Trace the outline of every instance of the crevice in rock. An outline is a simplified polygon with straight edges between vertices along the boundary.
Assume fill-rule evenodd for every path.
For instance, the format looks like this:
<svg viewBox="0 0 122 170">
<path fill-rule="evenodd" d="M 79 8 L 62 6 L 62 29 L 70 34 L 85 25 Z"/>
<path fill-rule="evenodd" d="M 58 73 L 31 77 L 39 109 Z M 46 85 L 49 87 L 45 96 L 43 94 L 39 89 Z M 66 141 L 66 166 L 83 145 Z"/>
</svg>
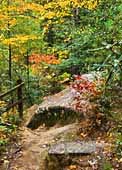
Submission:
<svg viewBox="0 0 122 170">
<path fill-rule="evenodd" d="M 67 107 L 57 106 L 52 106 L 54 107 L 40 108 L 38 109 L 37 113 L 35 113 L 32 117 L 30 121 L 27 125 L 27 127 L 33 130 L 38 128 L 40 125 L 45 124 L 46 127 L 50 127 L 53 126 L 58 123 L 58 124 L 63 125 L 70 124 L 68 123 L 73 123 L 79 120 L 80 120 L 81 117 L 83 117 L 83 114 L 76 111 L 72 109 Z"/>
</svg>

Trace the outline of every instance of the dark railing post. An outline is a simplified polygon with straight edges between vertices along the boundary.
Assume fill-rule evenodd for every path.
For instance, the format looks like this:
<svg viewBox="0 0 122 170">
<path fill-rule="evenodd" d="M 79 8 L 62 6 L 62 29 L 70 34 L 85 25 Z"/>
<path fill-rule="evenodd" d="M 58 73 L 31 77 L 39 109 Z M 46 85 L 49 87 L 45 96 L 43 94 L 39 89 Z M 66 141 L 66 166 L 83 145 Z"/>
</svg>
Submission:
<svg viewBox="0 0 122 170">
<path fill-rule="evenodd" d="M 19 116 L 22 120 L 23 118 L 23 97 L 22 90 L 22 86 L 20 86 L 19 88 L 18 86 L 17 93 L 19 103 L 18 101 L 18 108 Z M 17 80 L 17 85 L 21 84 L 22 82 L 22 80 L 20 79 Z"/>
</svg>

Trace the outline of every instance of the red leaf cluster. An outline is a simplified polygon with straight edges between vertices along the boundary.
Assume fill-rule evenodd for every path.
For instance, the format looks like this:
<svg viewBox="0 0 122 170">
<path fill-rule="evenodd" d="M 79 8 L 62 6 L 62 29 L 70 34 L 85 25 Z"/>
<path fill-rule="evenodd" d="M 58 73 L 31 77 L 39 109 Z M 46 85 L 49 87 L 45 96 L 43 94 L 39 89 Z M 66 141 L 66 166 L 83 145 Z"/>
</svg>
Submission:
<svg viewBox="0 0 122 170">
<path fill-rule="evenodd" d="M 75 80 L 73 84 L 72 83 L 72 88 L 74 88 L 77 92 L 81 94 L 85 92 L 86 92 L 96 95 L 97 93 L 96 84 L 95 83 L 88 80 L 88 79 L 78 75 L 76 77 L 75 75 Z"/>
<path fill-rule="evenodd" d="M 83 77 L 85 76 L 76 75 L 75 78 L 75 80 L 71 85 L 72 88 L 75 89 L 76 93 L 74 105 L 75 109 L 79 111 L 83 111 L 83 109 L 85 113 L 87 109 L 88 111 L 89 106 L 89 102 L 88 102 L 91 97 L 95 97 L 99 95 L 100 94 L 100 90 L 97 89 L 97 82 L 93 81 L 91 81 L 87 78 Z"/>
</svg>

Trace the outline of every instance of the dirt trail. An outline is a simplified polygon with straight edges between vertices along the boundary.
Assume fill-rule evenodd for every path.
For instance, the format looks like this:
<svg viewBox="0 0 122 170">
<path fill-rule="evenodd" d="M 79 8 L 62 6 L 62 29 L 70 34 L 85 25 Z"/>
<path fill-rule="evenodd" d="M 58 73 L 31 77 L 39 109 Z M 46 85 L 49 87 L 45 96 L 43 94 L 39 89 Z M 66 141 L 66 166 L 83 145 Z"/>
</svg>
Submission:
<svg viewBox="0 0 122 170">
<path fill-rule="evenodd" d="M 49 130 L 43 130 L 45 129 L 41 127 L 34 131 L 32 131 L 24 126 L 21 132 L 22 140 L 21 139 L 22 144 L 22 148 L 21 155 L 19 154 L 12 162 L 9 170 L 43 170 L 43 165 L 46 152 L 50 144 L 54 143 L 56 141 L 56 137 L 61 135 L 65 136 L 65 134 L 73 132 L 76 133 L 76 131 L 78 128 L 77 124 L 73 124 L 57 128 L 53 128 Z"/>
</svg>

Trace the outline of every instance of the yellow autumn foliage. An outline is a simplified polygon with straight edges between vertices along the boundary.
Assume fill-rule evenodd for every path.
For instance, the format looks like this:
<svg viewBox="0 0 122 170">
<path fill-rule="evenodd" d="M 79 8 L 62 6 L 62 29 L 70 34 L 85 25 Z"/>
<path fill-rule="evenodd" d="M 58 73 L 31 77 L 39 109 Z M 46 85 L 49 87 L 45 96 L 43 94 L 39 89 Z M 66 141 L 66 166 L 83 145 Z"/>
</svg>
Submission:
<svg viewBox="0 0 122 170">
<path fill-rule="evenodd" d="M 62 8 L 64 8 L 69 5 L 70 5 L 70 1 L 59 1 L 58 5 Z"/>
<path fill-rule="evenodd" d="M 19 44 L 17 43 L 22 44 L 28 41 L 29 40 L 33 40 L 38 39 L 38 37 L 34 35 L 29 36 L 31 35 L 18 35 L 15 37 L 9 38 L 2 41 L 4 43 L 2 44 L 9 45 L 13 45 L 17 46 Z"/>
<path fill-rule="evenodd" d="M 0 108 L 5 107 L 6 106 L 6 102 L 4 101 L 0 101 Z"/>
<path fill-rule="evenodd" d="M 17 20 L 14 18 L 10 20 L 9 23 L 10 27 L 14 26 L 15 24 L 16 26 Z"/>
<path fill-rule="evenodd" d="M 0 13 L 0 21 L 3 20 L 7 20 L 5 19 L 9 20 L 7 19 L 9 18 L 8 15 L 3 15 L 5 14 Z"/>
<path fill-rule="evenodd" d="M 59 51 L 57 52 L 59 57 L 59 59 L 63 60 L 61 59 L 67 59 L 68 57 L 69 52 L 66 50 L 62 50 L 64 51 Z"/>
<path fill-rule="evenodd" d="M 84 7 L 90 9 L 90 10 L 96 8 L 98 4 L 100 1 L 101 0 L 81 0 L 83 1 L 77 0 L 52 0 L 52 1 L 47 3 L 47 5 L 46 3 L 44 7 L 46 11 L 48 9 L 53 9 L 55 10 L 59 8 L 57 7 L 62 7 L 60 8 L 64 9 L 68 8 L 66 9 L 70 8 L 75 7 L 73 8 L 78 7 Z"/>
<path fill-rule="evenodd" d="M 57 13 L 50 11 L 44 15 L 44 18 L 51 19 L 55 17 L 57 15 L 55 14 Z"/>
<path fill-rule="evenodd" d="M 39 21 L 47 19 L 47 25 L 44 26 L 44 32 L 46 32 L 53 21 L 54 25 L 57 21 L 58 24 L 59 22 L 62 23 L 64 22 L 64 17 L 73 15 L 72 14 L 72 8 L 80 7 L 84 7 L 89 9 L 91 10 L 97 7 L 97 6 L 99 2 L 98 0 L 58 0 L 46 1 L 48 2 L 37 4 L 39 3 L 33 2 L 35 1 L 30 2 L 23 0 L 13 0 L 8 7 L 6 3 L 0 4 L 0 29 L 3 30 L 10 31 L 12 27 L 19 23 L 18 17 L 17 19 L 18 16 L 28 17 L 30 16 L 24 14 L 30 11 L 32 12 L 32 16 L 34 16 L 34 22 L 39 22 Z M 18 44 L 22 44 L 28 41 L 29 40 L 35 40 L 39 38 L 34 35 L 15 35 L 14 37 L 6 38 L 5 39 L 1 41 L 4 45 L 11 45 L 18 46 Z M 53 20 L 54 17 L 57 20 Z M 17 16 L 17 17 L 14 17 L 14 15 Z M 29 17 L 28 19 L 29 22 Z M 50 24 L 49 22 L 50 20 Z"/>
</svg>

